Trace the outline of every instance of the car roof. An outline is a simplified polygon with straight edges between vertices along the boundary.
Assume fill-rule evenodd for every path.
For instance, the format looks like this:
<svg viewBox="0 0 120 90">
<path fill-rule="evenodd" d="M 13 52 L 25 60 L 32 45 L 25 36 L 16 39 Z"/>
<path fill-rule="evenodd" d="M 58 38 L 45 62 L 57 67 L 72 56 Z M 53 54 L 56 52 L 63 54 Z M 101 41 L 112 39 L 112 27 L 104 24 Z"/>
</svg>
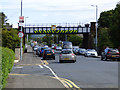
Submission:
<svg viewBox="0 0 120 90">
<path fill-rule="evenodd" d="M 62 49 L 62 51 L 68 51 L 66 50 L 72 51 L 72 49 Z"/>
</svg>

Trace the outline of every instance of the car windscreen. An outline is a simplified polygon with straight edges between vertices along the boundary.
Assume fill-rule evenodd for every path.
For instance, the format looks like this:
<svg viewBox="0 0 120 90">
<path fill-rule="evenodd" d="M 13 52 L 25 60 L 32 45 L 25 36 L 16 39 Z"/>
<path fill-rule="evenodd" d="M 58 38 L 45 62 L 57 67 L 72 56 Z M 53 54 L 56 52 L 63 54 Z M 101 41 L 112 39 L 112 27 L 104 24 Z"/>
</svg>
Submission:
<svg viewBox="0 0 120 90">
<path fill-rule="evenodd" d="M 67 45 L 67 44 L 62 47 L 65 49 L 72 49 L 72 45 Z"/>
<path fill-rule="evenodd" d="M 71 54 L 73 52 L 69 50 L 65 50 L 65 51 L 60 52 L 63 54 Z"/>
<path fill-rule="evenodd" d="M 110 49 L 109 52 L 114 53 L 118 53 L 120 52 L 116 49 Z"/>
</svg>

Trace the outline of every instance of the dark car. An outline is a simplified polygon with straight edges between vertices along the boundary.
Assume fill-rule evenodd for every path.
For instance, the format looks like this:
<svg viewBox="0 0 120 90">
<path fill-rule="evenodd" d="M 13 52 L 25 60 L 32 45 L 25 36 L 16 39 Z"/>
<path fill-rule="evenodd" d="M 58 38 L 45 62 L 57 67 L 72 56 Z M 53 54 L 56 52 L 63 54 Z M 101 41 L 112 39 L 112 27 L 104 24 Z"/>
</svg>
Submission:
<svg viewBox="0 0 120 90">
<path fill-rule="evenodd" d="M 114 49 L 110 48 L 107 53 L 106 55 L 103 51 L 101 55 L 101 60 L 114 59 L 120 60 L 120 54 L 118 50 L 119 49 Z"/>
<path fill-rule="evenodd" d="M 44 59 L 48 58 L 46 59 L 51 58 L 55 60 L 55 54 L 54 50 L 50 49 L 45 49 L 43 53 L 43 59 Z"/>
</svg>

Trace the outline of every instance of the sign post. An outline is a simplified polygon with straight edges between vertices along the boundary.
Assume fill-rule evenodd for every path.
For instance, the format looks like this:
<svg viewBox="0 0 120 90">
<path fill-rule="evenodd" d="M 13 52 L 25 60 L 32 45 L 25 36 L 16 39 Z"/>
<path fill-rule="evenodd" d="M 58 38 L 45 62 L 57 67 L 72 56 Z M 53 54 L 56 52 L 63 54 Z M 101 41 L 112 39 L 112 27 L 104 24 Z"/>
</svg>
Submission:
<svg viewBox="0 0 120 90">
<path fill-rule="evenodd" d="M 21 16 L 19 18 L 19 22 L 20 24 L 24 23 L 24 16 L 22 16 L 22 0 L 21 1 Z M 20 60 L 22 60 L 22 39 L 21 37 L 20 43 Z M 19 33 L 19 36 L 22 37 L 25 36 L 21 33 Z M 22 32 L 22 26 L 21 24 L 21 28 L 20 32 Z"/>
</svg>

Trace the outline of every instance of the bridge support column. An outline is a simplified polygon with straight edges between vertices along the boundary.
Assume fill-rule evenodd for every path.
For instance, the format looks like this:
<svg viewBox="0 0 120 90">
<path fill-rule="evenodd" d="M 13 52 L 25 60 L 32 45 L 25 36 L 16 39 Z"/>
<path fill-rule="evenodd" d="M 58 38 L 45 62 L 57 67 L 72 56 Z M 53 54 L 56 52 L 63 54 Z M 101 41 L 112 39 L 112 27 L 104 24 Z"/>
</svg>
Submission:
<svg viewBox="0 0 120 90">
<path fill-rule="evenodd" d="M 83 43 L 82 47 L 88 49 L 89 41 L 89 35 L 90 34 L 87 33 L 83 34 Z"/>
<path fill-rule="evenodd" d="M 95 26 L 96 22 L 91 22 L 91 29 L 90 27 L 91 30 L 90 31 L 92 32 L 88 33 L 84 33 L 83 36 L 83 40 L 82 47 L 88 49 L 90 49 L 95 48 L 94 41 L 94 40 Z"/>
</svg>

